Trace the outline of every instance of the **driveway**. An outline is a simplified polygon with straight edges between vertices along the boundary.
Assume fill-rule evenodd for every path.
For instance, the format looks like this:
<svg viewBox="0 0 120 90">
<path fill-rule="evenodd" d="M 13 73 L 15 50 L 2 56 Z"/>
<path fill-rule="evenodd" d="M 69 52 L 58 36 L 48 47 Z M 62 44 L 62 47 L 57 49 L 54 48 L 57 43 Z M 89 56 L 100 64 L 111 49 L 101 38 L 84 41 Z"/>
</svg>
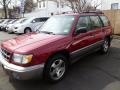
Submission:
<svg viewBox="0 0 120 90">
<path fill-rule="evenodd" d="M 13 80 L 8 77 L 3 71 L 1 67 L 0 68 L 0 90 L 120 90 L 120 39 L 115 39 L 112 41 L 112 45 L 110 50 L 108 54 L 104 55 L 102 55 L 98 52 L 91 55 L 85 57 L 70 67 L 68 72 L 65 78 L 60 82 L 56 84 L 51 84 L 47 83 L 40 79 L 35 80 L 21 81 Z M 3 32 L 0 32 L 0 42 L 14 37 L 17 35 L 10 35 Z"/>
</svg>

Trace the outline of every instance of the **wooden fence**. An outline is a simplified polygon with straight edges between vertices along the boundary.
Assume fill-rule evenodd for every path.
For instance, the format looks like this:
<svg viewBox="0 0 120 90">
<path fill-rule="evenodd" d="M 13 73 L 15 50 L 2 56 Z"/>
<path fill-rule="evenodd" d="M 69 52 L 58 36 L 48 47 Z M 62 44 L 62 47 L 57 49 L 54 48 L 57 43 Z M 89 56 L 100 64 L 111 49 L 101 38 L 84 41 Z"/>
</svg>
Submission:
<svg viewBox="0 0 120 90">
<path fill-rule="evenodd" d="M 112 25 L 114 29 L 113 30 L 113 34 L 115 34 L 120 35 L 120 10 L 107 10 L 103 11 L 107 17 L 108 17 L 111 22 Z"/>
</svg>

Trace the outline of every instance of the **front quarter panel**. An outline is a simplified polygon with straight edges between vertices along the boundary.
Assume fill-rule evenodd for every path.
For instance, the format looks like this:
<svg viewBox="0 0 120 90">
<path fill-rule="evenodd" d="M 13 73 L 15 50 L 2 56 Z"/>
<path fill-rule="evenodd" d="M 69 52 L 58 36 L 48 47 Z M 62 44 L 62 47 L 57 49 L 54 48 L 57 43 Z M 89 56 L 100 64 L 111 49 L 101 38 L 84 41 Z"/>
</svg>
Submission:
<svg viewBox="0 0 120 90">
<path fill-rule="evenodd" d="M 70 46 L 72 38 L 68 36 L 64 36 L 60 37 L 58 40 L 58 38 L 50 39 L 44 42 L 38 42 L 40 41 L 37 42 L 23 47 L 15 50 L 15 53 L 19 53 L 24 54 L 22 53 L 27 54 L 25 53 L 29 54 L 33 54 L 33 60 L 31 64 L 34 65 L 36 65 L 46 62 L 49 57 L 53 55 L 57 52 L 61 51 L 62 50 L 66 50 L 70 51 Z M 25 51 L 28 50 L 28 52 Z M 22 52 L 17 52 L 20 51 Z"/>
</svg>

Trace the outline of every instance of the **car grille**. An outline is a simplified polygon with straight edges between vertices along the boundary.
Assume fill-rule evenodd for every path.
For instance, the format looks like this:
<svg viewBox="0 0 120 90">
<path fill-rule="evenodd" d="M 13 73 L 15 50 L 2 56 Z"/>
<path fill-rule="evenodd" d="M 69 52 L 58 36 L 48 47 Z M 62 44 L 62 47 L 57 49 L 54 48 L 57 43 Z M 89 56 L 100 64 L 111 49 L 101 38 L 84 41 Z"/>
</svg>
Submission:
<svg viewBox="0 0 120 90">
<path fill-rule="evenodd" d="M 11 54 L 11 53 L 4 49 L 1 49 L 1 51 L 2 55 L 5 59 L 10 60 Z"/>
</svg>

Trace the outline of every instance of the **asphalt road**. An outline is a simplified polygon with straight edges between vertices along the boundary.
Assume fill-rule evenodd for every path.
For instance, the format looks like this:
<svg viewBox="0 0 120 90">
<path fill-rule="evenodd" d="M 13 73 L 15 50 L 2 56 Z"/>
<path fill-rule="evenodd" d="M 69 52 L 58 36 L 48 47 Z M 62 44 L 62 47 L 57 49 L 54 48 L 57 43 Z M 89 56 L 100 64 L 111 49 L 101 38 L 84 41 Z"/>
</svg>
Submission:
<svg viewBox="0 0 120 90">
<path fill-rule="evenodd" d="M 47 83 L 40 79 L 36 80 L 21 81 L 11 80 L 3 71 L 1 67 L 0 68 L 0 90 L 120 90 L 120 41 L 119 39 L 115 39 L 112 41 L 112 45 L 110 50 L 108 54 L 104 55 L 102 55 L 99 53 L 94 53 L 88 56 L 87 56 L 76 63 L 74 64 L 70 67 L 66 77 L 60 82 L 56 84 L 51 84 Z M 14 37 L 17 35 L 11 35 L 1 32 L 0 33 L 0 42 Z"/>
</svg>

